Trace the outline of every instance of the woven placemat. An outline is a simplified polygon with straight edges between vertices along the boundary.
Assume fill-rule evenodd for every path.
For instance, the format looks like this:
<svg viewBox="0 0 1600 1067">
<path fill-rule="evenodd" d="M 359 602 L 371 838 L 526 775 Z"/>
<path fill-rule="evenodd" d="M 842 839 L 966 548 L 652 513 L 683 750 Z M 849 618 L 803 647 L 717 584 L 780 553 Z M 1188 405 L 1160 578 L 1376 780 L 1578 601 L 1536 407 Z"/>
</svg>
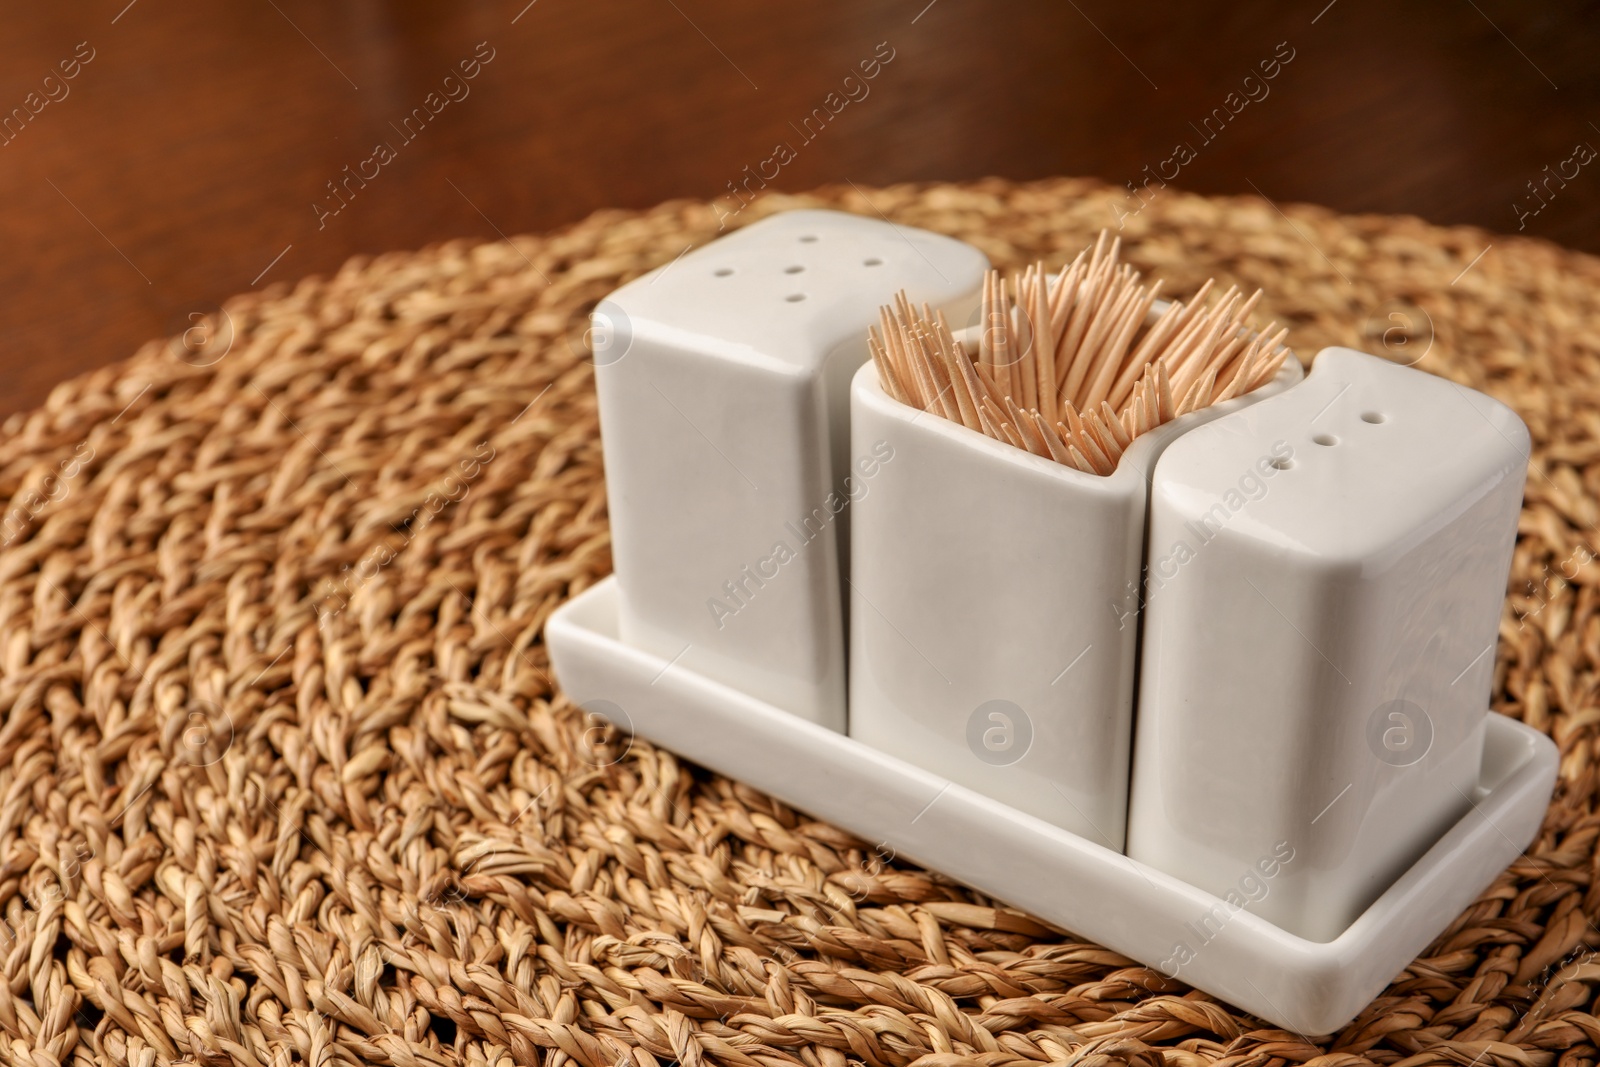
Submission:
<svg viewBox="0 0 1600 1067">
<path fill-rule="evenodd" d="M 1594 534 L 1600 490 L 1600 260 L 1539 244 L 1418 222 L 1162 192 L 1135 214 L 1125 194 L 1083 181 L 989 182 L 769 197 L 739 213 L 740 224 L 793 205 L 834 206 L 965 237 L 1006 268 L 1074 253 L 1122 212 L 1128 259 L 1186 294 L 1206 275 L 1268 289 L 1264 315 L 1289 322 L 1300 353 L 1343 342 L 1484 388 L 1520 412 L 1537 442 L 1495 672 L 1495 709 L 1549 732 L 1562 748 L 1561 784 L 1536 845 L 1352 1024 L 1333 1036 L 1287 1033 L 928 873 L 881 860 L 852 837 L 650 746 L 600 731 L 553 692 L 539 633 L 553 608 L 610 570 L 595 399 L 581 332 L 588 308 L 617 285 L 717 235 L 718 212 L 697 202 L 597 215 L 559 234 L 352 260 L 336 276 L 240 297 L 189 334 L 57 388 L 45 406 L 0 427 L 0 799 L 0 1057 L 10 1064 L 541 1064 L 592 1067 L 1086 1063 L 1227 1063 L 1589 1065 L 1597 1059 L 1595 777 L 1600 576 Z"/>
</svg>

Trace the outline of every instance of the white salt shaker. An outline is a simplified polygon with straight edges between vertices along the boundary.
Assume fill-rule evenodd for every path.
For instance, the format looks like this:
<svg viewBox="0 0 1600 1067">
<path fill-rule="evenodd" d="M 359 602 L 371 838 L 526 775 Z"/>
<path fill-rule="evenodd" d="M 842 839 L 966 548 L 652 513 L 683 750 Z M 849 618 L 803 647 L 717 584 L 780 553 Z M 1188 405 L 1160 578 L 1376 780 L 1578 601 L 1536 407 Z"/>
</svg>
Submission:
<svg viewBox="0 0 1600 1067">
<path fill-rule="evenodd" d="M 1194 953 L 1242 906 L 1290 932 L 1315 941 L 1332 940 L 1474 803 L 1498 630 L 1530 447 L 1526 428 L 1510 409 L 1486 396 L 1432 375 L 1347 349 L 1326 349 L 1302 385 L 1205 425 L 1174 442 L 1159 459 L 1154 476 L 1128 854 L 1224 899 L 1193 927 Z"/>
<path fill-rule="evenodd" d="M 1124 842 L 1148 478 L 1161 451 L 1194 427 L 1254 403 L 1301 380 L 1302 365 L 1291 355 L 1275 380 L 1252 393 L 1183 416 L 1135 439 L 1111 476 L 1097 476 L 1045 459 L 887 396 L 872 364 L 858 370 L 852 390 L 853 449 L 893 452 L 854 511 L 851 606 L 850 737 L 1119 852 Z"/>
<path fill-rule="evenodd" d="M 842 606 L 849 510 L 866 481 L 849 451 L 848 392 L 851 375 L 867 357 L 866 331 L 900 289 L 961 321 L 976 307 L 987 261 L 973 246 L 935 234 L 841 213 L 809 210 L 779 214 L 702 247 L 614 292 L 593 313 L 593 335 L 615 566 L 621 592 L 619 635 L 626 643 L 837 731 L 845 728 L 845 654 Z"/>
</svg>

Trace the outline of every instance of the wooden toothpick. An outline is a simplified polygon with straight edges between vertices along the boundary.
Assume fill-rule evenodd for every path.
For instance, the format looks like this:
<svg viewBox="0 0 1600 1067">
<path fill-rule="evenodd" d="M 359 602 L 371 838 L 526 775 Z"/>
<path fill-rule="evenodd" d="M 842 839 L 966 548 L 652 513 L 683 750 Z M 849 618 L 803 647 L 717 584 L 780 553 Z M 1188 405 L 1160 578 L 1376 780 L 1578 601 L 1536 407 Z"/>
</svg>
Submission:
<svg viewBox="0 0 1600 1067">
<path fill-rule="evenodd" d="M 1189 413 L 1261 387 L 1276 376 L 1287 357 L 1286 330 L 1275 323 L 1256 333 L 1249 322 L 1264 294 L 1258 289 L 1247 297 L 1234 285 L 1214 298 L 1215 281 L 1207 279 L 1189 301 L 1173 300 L 1151 317 L 1162 283 L 1145 284 L 1139 271 L 1120 261 L 1121 241 L 1104 231 L 1053 279 L 1044 263 L 1033 263 L 1012 279 L 987 271 L 981 288 L 980 329 L 957 338 L 941 309 L 913 305 L 907 293 L 898 293 L 868 333 L 868 350 L 885 392 L 892 398 L 1057 463 L 1094 475 L 1111 475 L 1122 455 L 1140 436 Z"/>
</svg>

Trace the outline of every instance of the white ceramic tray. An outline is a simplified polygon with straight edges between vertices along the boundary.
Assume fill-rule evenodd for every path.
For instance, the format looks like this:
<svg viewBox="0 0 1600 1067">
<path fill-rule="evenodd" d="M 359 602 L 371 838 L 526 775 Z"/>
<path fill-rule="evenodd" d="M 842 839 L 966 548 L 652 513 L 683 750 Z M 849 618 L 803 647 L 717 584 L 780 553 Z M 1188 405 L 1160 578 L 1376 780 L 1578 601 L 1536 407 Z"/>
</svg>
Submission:
<svg viewBox="0 0 1600 1067">
<path fill-rule="evenodd" d="M 1266 1020 L 1308 1036 L 1332 1032 L 1350 1020 L 1428 945 L 1531 842 L 1542 820 L 1557 769 L 1557 752 L 1550 739 L 1518 722 L 1491 713 L 1474 807 L 1340 936 L 1323 944 L 1294 936 L 1210 894 L 1071 833 L 619 641 L 616 580 L 608 578 L 561 607 L 547 623 L 546 639 L 557 678 L 575 703 L 610 702 L 636 733 L 707 768 L 755 786 L 784 802 L 981 891 L 1182 980 Z"/>
</svg>

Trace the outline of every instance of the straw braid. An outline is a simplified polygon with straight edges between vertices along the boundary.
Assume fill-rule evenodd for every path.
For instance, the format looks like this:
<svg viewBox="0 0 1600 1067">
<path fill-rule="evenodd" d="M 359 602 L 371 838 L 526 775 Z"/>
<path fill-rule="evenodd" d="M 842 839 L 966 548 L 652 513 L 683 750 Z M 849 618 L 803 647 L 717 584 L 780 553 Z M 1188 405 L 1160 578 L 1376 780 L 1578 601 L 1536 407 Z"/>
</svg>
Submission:
<svg viewBox="0 0 1600 1067">
<path fill-rule="evenodd" d="M 1600 572 L 1593 532 L 1600 517 L 1600 260 L 1506 238 L 1452 286 L 1490 238 L 1404 219 L 1342 219 L 1312 209 L 1200 198 L 1169 190 L 1126 223 L 1127 246 L 1183 293 L 1217 272 L 1246 292 L 1270 283 L 1272 310 L 1309 350 L 1338 342 L 1416 360 L 1430 315 L 1438 334 L 1421 367 L 1491 391 L 1522 413 L 1536 442 L 1494 683 L 1494 707 L 1550 733 L 1562 748 L 1561 785 L 1539 840 L 1359 1018 L 1335 1036 L 1286 1034 L 1091 944 L 1027 918 L 638 740 L 605 732 L 553 690 L 539 633 L 552 608 L 610 571 L 601 452 L 583 333 L 587 309 L 614 287 L 718 235 L 718 212 L 681 201 L 644 213 L 608 212 L 552 236 L 354 260 L 336 275 L 229 300 L 234 342 L 221 359 L 158 342 L 130 361 L 61 385 L 47 406 L 0 426 L 0 795 L 0 1059 L 11 1064 L 465 1065 L 830 1067 L 1117 1066 L 1586 1067 L 1599 1059 L 1596 857 Z M 1070 260 L 1121 201 L 1116 190 L 1063 181 L 839 191 L 759 201 L 740 220 L 789 206 L 835 206 L 969 238 L 1004 269 Z M 1052 330 L 1071 330 L 1071 307 L 1050 303 Z"/>
</svg>

